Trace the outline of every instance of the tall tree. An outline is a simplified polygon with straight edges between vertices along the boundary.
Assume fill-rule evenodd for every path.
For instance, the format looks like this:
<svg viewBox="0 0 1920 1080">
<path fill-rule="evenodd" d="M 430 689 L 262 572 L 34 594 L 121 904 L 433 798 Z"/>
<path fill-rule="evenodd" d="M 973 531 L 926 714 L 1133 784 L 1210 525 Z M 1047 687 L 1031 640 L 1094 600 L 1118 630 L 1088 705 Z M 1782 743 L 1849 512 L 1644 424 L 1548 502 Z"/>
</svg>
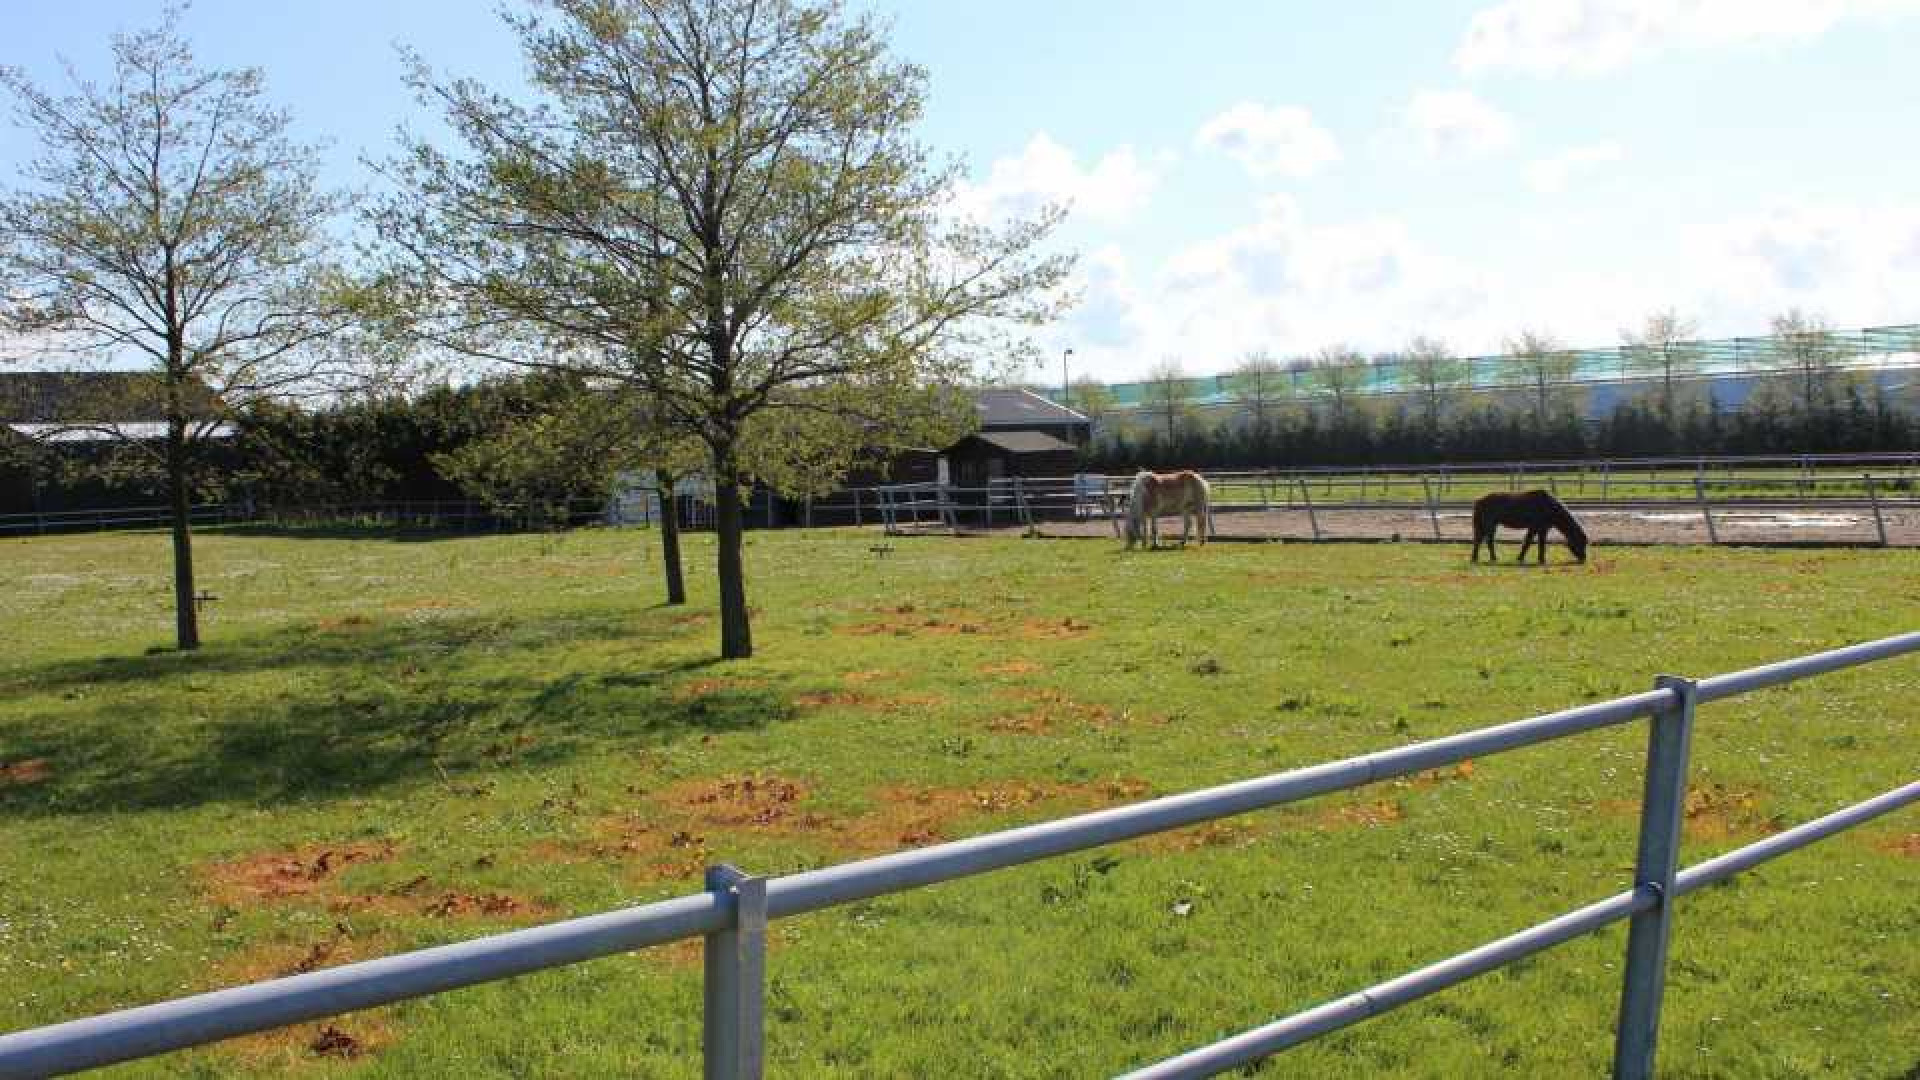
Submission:
<svg viewBox="0 0 1920 1080">
<path fill-rule="evenodd" d="M 1067 405 L 1086 416 L 1096 429 L 1114 412 L 1117 402 L 1115 394 L 1104 382 L 1091 375 L 1083 375 L 1070 382 Z"/>
<path fill-rule="evenodd" d="M 1664 416 L 1670 419 L 1675 415 L 1677 378 L 1696 373 L 1701 369 L 1704 356 L 1694 339 L 1698 331 L 1697 323 L 1670 308 L 1649 314 L 1638 328 L 1623 330 L 1621 334 L 1629 376 L 1657 376 L 1660 380 L 1660 405 Z"/>
<path fill-rule="evenodd" d="M 1552 414 L 1555 394 L 1570 381 L 1576 370 L 1577 358 L 1557 339 L 1549 334 L 1532 330 L 1526 330 L 1505 342 L 1507 355 L 1504 362 L 1508 377 L 1525 386 L 1533 400 L 1533 420 L 1538 431 L 1544 431 Z"/>
<path fill-rule="evenodd" d="M 346 204 L 317 185 L 317 152 L 291 139 L 289 114 L 266 103 L 259 70 L 209 70 L 198 66 L 173 11 L 156 28 L 113 38 L 114 75 L 104 83 L 80 81 L 63 97 L 36 87 L 18 69 L 0 69 L 0 81 L 14 94 L 19 122 L 39 140 L 39 156 L 22 167 L 20 189 L 0 199 L 0 329 L 47 339 L 78 368 L 144 364 L 150 379 L 92 380 L 120 400 L 77 402 L 76 425 L 111 415 L 145 414 L 165 423 L 159 438 L 115 424 L 94 425 L 95 432 L 162 473 L 171 511 L 177 647 L 199 646 L 189 508 L 202 475 L 205 445 L 224 433 L 234 412 L 262 400 L 322 392 L 343 370 L 318 346 L 351 326 L 335 273 L 324 262 L 328 224 Z"/>
<path fill-rule="evenodd" d="M 410 80 L 428 101 L 440 104 L 466 155 L 458 158 L 415 140 L 391 169 L 400 191 L 377 214 L 381 232 L 401 256 L 395 268 L 411 277 L 411 328 L 428 341 L 505 363 L 557 367 L 632 387 L 658 403 L 666 422 L 704 446 L 715 492 L 722 656 L 752 655 L 742 556 L 742 490 L 752 483 L 814 485 L 850 466 L 866 446 L 943 437 L 969 414 L 955 391 L 981 357 L 1022 351 L 1019 330 L 1048 318 L 1071 260 L 1036 254 L 1059 214 L 999 227 L 952 218 L 957 170 L 933 167 L 911 132 L 924 110 L 925 72 L 889 58 L 880 20 L 801 0 L 545 0 L 531 16 L 509 16 L 541 101 L 521 104 L 470 80 L 442 80 L 415 59 Z"/>
<path fill-rule="evenodd" d="M 1832 324 L 1823 316 L 1793 308 L 1771 318 L 1772 343 L 1775 361 L 1796 377 L 1799 404 L 1805 423 L 1812 424 L 1816 415 L 1830 407 L 1833 400 L 1833 376 L 1843 365 L 1846 356 L 1839 347 Z"/>
<path fill-rule="evenodd" d="M 1468 361 L 1456 356 L 1444 342 L 1428 336 L 1416 336 L 1407 345 L 1400 358 L 1400 369 L 1408 385 L 1418 393 L 1428 439 L 1437 439 L 1440 432 L 1445 408 L 1452 393 L 1467 382 L 1470 372 Z"/>
<path fill-rule="evenodd" d="M 1358 398 L 1367 384 L 1369 371 L 1365 356 L 1357 350 L 1345 345 L 1330 345 L 1319 350 L 1309 373 L 1309 385 L 1326 401 L 1330 419 L 1335 426 L 1345 425 L 1354 417 Z"/>
<path fill-rule="evenodd" d="M 1289 374 L 1278 360 L 1265 350 L 1248 352 L 1240 361 L 1228 379 L 1231 392 L 1247 415 L 1253 431 L 1264 434 L 1271 431 L 1277 411 L 1291 395 L 1293 383 Z"/>
<path fill-rule="evenodd" d="M 1141 413 L 1164 427 L 1165 437 L 1170 448 L 1182 427 L 1192 418 L 1194 393 L 1191 379 L 1178 357 L 1166 357 L 1151 368 L 1142 384 Z"/>
</svg>

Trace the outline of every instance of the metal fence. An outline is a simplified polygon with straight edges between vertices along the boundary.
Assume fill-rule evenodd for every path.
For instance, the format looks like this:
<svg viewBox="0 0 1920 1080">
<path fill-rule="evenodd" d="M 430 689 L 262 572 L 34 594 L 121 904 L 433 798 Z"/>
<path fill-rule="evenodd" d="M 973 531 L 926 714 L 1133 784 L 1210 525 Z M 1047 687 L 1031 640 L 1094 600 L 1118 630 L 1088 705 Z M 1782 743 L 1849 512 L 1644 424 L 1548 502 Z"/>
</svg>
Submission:
<svg viewBox="0 0 1920 1080">
<path fill-rule="evenodd" d="M 1222 471 L 1204 473 L 1213 491 L 1211 510 L 1230 536 L 1278 538 L 1293 532 L 1318 541 L 1338 536 L 1444 538 L 1443 518 L 1467 520 L 1475 498 L 1486 493 L 1537 487 L 1551 491 L 1580 513 L 1681 516 L 1703 530 L 1708 544 L 1732 540 L 1723 524 L 1749 525 L 1756 516 L 1809 512 L 1850 515 L 1858 524 L 1841 542 L 1884 546 L 1920 542 L 1920 472 L 1905 458 L 1872 472 L 1831 465 L 1782 468 L 1741 466 L 1692 460 L 1615 469 L 1607 462 L 1579 468 L 1513 464 L 1430 468 Z M 1075 476 L 999 479 L 982 488 L 924 483 L 875 488 L 874 506 L 887 533 L 991 531 L 1016 527 L 1030 534 L 1118 533 L 1131 477 L 1083 474 Z"/>
<path fill-rule="evenodd" d="M 0 1078 L 40 1077 L 145 1057 L 221 1039 L 679 940 L 704 937 L 704 1058 L 708 1077 L 759 1077 L 763 1072 L 766 929 L 770 921 L 1259 810 L 1618 725 L 1642 717 L 1652 718 L 1632 889 L 1390 981 L 1138 1071 L 1138 1077 L 1209 1076 L 1385 1012 L 1623 919 L 1631 921 L 1615 1038 L 1614 1076 L 1643 1079 L 1652 1072 L 1670 933 L 1679 896 L 1920 800 L 1920 780 L 1681 871 L 1676 868 L 1696 707 L 1810 677 L 1920 651 L 1920 632 L 1906 634 L 1697 681 L 1664 676 L 1647 692 L 1361 756 L 914 850 L 764 880 L 723 865 L 708 870 L 706 893 L 0 1036 Z"/>
</svg>

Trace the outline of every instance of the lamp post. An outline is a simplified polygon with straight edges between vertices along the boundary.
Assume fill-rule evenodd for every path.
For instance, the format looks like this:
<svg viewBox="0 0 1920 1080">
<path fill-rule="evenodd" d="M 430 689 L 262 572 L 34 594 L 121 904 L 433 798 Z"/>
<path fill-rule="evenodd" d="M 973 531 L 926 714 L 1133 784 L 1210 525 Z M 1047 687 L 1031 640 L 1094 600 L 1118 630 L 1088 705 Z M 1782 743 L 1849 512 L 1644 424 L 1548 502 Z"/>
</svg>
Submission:
<svg viewBox="0 0 1920 1080">
<path fill-rule="evenodd" d="M 1074 348 L 1068 347 L 1063 350 L 1062 361 L 1062 395 L 1061 404 L 1066 407 L 1071 408 L 1069 371 L 1068 373 L 1068 360 L 1074 353 Z"/>
</svg>

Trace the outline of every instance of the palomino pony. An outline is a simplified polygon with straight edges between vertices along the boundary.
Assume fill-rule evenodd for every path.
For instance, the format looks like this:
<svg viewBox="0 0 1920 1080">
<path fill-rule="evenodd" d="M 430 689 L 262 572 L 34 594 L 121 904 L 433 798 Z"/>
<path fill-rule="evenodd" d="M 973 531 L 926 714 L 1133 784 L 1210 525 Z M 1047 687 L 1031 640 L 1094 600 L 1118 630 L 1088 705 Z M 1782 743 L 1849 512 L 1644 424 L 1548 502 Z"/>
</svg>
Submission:
<svg viewBox="0 0 1920 1080">
<path fill-rule="evenodd" d="M 1587 534 L 1569 510 L 1550 492 L 1542 489 L 1518 493 L 1492 493 L 1475 501 L 1473 513 L 1474 541 L 1472 560 L 1477 562 L 1481 543 L 1485 542 L 1490 561 L 1497 561 L 1494 546 L 1496 529 L 1500 526 L 1525 529 L 1527 533 L 1518 559 L 1524 562 L 1529 545 L 1538 543 L 1539 563 L 1545 563 L 1545 540 L 1549 529 L 1557 529 L 1565 538 L 1568 548 L 1579 562 L 1585 563 L 1588 544 Z"/>
<path fill-rule="evenodd" d="M 1190 470 L 1161 475 L 1143 470 L 1134 477 L 1128 501 L 1126 524 L 1126 549 L 1131 550 L 1135 544 L 1145 540 L 1150 548 L 1159 546 L 1158 517 L 1178 512 L 1182 519 L 1182 545 L 1191 537 L 1193 518 L 1198 517 L 1201 526 L 1200 545 L 1204 545 L 1213 528 L 1210 506 L 1210 489 L 1205 479 Z"/>
</svg>

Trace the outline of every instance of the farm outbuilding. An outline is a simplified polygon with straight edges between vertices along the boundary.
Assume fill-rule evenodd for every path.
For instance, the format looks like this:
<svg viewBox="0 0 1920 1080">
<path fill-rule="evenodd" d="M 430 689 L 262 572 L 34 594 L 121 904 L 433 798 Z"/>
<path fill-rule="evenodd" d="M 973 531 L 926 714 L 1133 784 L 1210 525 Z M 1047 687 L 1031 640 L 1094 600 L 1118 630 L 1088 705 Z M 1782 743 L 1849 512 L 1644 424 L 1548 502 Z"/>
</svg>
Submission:
<svg viewBox="0 0 1920 1080">
<path fill-rule="evenodd" d="M 996 481 L 1015 478 L 1063 477 L 1072 475 L 1078 468 L 1079 452 L 1074 445 L 1043 431 L 984 431 L 965 437 L 944 452 L 951 483 L 960 488 L 984 488 Z"/>
</svg>

